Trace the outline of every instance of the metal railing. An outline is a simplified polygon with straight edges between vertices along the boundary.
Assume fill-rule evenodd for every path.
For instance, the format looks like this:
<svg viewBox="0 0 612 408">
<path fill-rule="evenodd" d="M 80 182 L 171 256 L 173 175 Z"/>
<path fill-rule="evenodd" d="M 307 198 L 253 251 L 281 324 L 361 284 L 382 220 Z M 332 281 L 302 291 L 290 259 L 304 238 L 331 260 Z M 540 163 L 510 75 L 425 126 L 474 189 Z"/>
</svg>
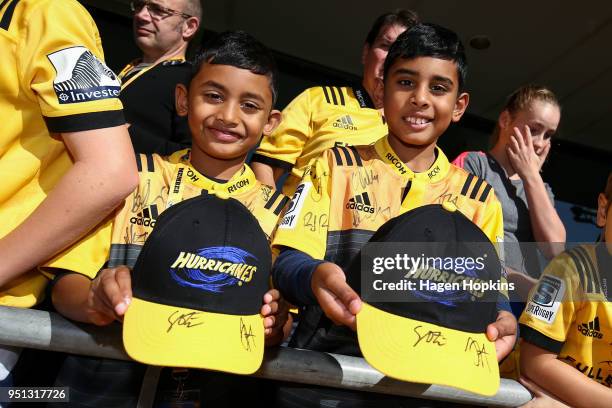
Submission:
<svg viewBox="0 0 612 408">
<path fill-rule="evenodd" d="M 498 393 L 490 398 L 459 390 L 451 387 L 410 383 L 390 379 L 371 367 L 361 358 L 282 347 L 267 349 L 262 366 L 253 376 L 268 379 L 370 392 L 488 406 L 511 407 L 522 405 L 531 399 L 531 395 L 523 386 L 512 380 L 502 379 Z M 129 360 L 122 344 L 120 324 L 103 327 L 76 323 L 68 320 L 57 314 L 37 310 L 6 307 L 0 307 L 0 344 L 19 347 L 32 348 L 122 360 Z"/>
</svg>

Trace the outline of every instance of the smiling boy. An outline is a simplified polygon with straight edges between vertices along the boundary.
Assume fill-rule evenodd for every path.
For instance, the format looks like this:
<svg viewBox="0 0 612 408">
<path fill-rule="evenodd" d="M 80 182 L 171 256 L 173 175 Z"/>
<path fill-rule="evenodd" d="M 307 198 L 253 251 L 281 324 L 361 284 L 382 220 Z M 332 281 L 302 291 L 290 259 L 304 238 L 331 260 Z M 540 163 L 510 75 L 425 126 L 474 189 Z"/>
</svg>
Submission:
<svg viewBox="0 0 612 408">
<path fill-rule="evenodd" d="M 252 171 L 244 162 L 248 153 L 258 142 L 262 134 L 269 134 L 280 122 L 280 112 L 273 107 L 277 97 L 275 64 L 269 51 L 246 32 L 226 32 L 212 39 L 194 63 L 194 74 L 189 86 L 178 85 L 176 92 L 177 112 L 187 117 L 193 140 L 193 147 L 175 153 L 168 157 L 141 154 L 137 156 L 140 185 L 117 211 L 113 223 L 113 236 L 109 247 L 98 249 L 107 252 L 107 267 L 94 276 L 85 276 L 79 271 L 58 276 L 53 287 L 53 304 L 59 312 L 74 320 L 102 325 L 121 319 L 129 306 L 132 296 L 130 272 L 159 215 L 173 204 L 203 194 L 214 194 L 222 198 L 232 198 L 242 203 L 255 216 L 266 235 L 270 236 L 288 198 L 257 181 Z M 134 405 L 142 373 L 142 367 L 132 363 L 80 358 L 70 356 L 62 372 L 69 376 L 58 381 L 75 389 L 89 405 L 115 406 L 114 399 L 120 394 L 127 405 Z M 267 345 L 276 343 L 283 339 L 287 312 L 280 302 L 278 290 L 270 290 L 264 296 L 262 308 Z M 89 384 L 96 384 L 97 390 L 91 389 Z"/>
<path fill-rule="evenodd" d="M 280 253 L 273 268 L 273 276 L 276 286 L 289 301 L 304 308 L 290 345 L 313 350 L 361 356 L 354 331 L 356 315 L 361 307 L 361 299 L 346 282 L 344 271 L 376 230 L 388 220 L 415 208 L 429 204 L 449 202 L 482 229 L 492 242 L 500 241 L 503 235 L 501 207 L 490 185 L 450 163 L 436 142 L 452 122 L 458 122 L 468 106 L 469 96 L 463 90 L 466 72 L 464 48 L 454 32 L 432 24 L 419 24 L 400 35 L 389 51 L 384 68 L 384 91 L 379 88 L 389 129 L 388 135 L 369 146 L 337 147 L 329 150 L 311 164 L 279 225 L 273 241 L 273 248 Z M 497 321 L 488 326 L 487 335 L 496 345 L 498 361 L 510 352 L 516 338 L 516 321 L 509 311 L 501 310 Z M 303 397 L 304 387 L 284 387 L 279 394 L 280 405 L 291 405 Z M 333 398 L 346 402 L 347 394 L 319 388 L 313 401 Z M 374 407 L 383 396 L 361 394 L 358 401 L 371 400 Z M 508 309 L 506 296 L 499 295 L 504 309 Z"/>
</svg>

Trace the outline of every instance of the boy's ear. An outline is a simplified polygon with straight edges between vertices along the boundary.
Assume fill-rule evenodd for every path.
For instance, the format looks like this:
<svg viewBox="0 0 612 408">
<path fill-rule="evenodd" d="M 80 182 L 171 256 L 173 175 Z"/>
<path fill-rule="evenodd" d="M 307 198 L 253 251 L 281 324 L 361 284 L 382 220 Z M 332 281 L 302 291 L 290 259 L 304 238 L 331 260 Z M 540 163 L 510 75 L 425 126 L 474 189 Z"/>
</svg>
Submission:
<svg viewBox="0 0 612 408">
<path fill-rule="evenodd" d="M 600 193 L 598 197 L 598 206 L 596 218 L 596 223 L 598 227 L 603 228 L 606 224 L 608 201 L 604 193 Z"/>
<path fill-rule="evenodd" d="M 184 84 L 176 84 L 175 93 L 175 104 L 178 116 L 187 116 L 188 112 L 188 91 Z"/>
<path fill-rule="evenodd" d="M 280 123 L 282 119 L 282 113 L 278 110 L 273 109 L 269 114 L 267 123 L 264 125 L 263 132 L 264 135 L 270 135 L 277 127 Z"/>
<path fill-rule="evenodd" d="M 505 110 L 499 115 L 498 120 L 498 124 L 500 129 L 505 129 L 509 127 L 511 122 L 511 117 L 509 112 L 507 111 L 509 110 Z"/>
<path fill-rule="evenodd" d="M 469 103 L 469 93 L 463 92 L 458 96 L 453 110 L 452 117 L 452 121 L 455 122 L 459 121 L 465 112 Z"/>
</svg>

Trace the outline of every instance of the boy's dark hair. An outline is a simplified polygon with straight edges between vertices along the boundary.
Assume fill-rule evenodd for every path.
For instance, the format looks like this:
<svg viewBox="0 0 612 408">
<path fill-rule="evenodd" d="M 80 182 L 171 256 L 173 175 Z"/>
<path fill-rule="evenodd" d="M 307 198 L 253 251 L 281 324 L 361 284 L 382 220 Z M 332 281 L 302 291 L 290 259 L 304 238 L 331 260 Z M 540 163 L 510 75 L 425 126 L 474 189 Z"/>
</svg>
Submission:
<svg viewBox="0 0 612 408">
<path fill-rule="evenodd" d="M 384 64 L 384 78 L 386 78 L 390 68 L 398 58 L 407 59 L 412 59 L 420 57 L 431 57 L 445 60 L 449 60 L 455 63 L 457 67 L 459 84 L 459 92 L 463 90 L 467 74 L 467 62 L 463 45 L 456 33 L 439 25 L 428 23 L 419 23 L 399 35 L 390 48 Z"/>
<path fill-rule="evenodd" d="M 275 61 L 269 49 L 248 33 L 243 31 L 227 31 L 216 35 L 205 43 L 195 57 L 193 63 L 192 77 L 196 75 L 204 63 L 223 65 L 227 65 L 242 69 L 246 69 L 255 74 L 264 75 L 268 77 L 273 99 L 273 107 L 276 102 L 278 94 L 277 87 L 277 81 L 278 73 Z"/>
<path fill-rule="evenodd" d="M 392 25 L 398 25 L 406 28 L 410 28 L 419 22 L 417 13 L 410 10 L 402 9 L 398 9 L 393 12 L 384 13 L 377 18 L 372 25 L 367 35 L 365 42 L 366 43 L 371 46 L 375 41 L 381 30 L 385 27 Z"/>
</svg>

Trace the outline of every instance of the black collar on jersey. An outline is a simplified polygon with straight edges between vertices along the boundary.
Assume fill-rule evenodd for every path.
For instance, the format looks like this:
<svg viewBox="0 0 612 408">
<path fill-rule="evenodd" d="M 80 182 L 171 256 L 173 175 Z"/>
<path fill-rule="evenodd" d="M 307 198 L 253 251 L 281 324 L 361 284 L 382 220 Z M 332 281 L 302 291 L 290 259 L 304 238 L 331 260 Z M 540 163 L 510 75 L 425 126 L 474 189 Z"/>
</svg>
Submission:
<svg viewBox="0 0 612 408">
<path fill-rule="evenodd" d="M 370 96 L 365 88 L 360 84 L 355 84 L 351 87 L 353 90 L 353 92 L 361 108 L 365 108 L 376 109 L 376 108 Z"/>
</svg>

